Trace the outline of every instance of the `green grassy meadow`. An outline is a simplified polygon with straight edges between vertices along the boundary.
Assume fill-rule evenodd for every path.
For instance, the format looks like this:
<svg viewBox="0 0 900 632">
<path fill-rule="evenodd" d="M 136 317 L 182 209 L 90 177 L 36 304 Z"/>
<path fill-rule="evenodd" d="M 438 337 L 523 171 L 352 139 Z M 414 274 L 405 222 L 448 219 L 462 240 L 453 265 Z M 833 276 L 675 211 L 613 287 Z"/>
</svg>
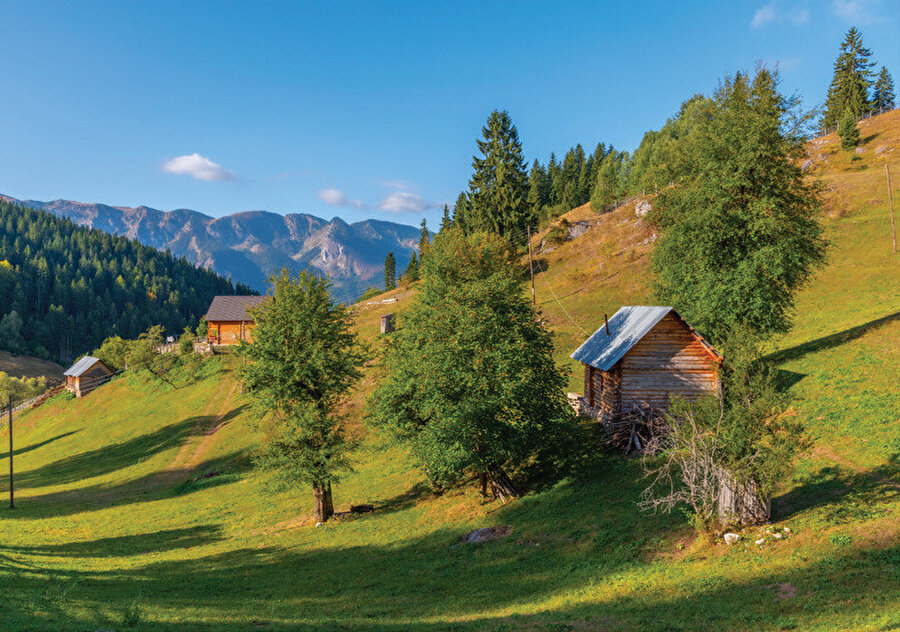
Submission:
<svg viewBox="0 0 900 632">
<path fill-rule="evenodd" d="M 311 491 L 273 492 L 249 461 L 258 437 L 227 356 L 209 361 L 198 381 L 174 389 L 138 375 L 119 378 L 80 401 L 61 396 L 16 420 L 17 509 L 0 508 L 0 630 L 619 630 L 846 630 L 900 630 L 900 256 L 891 253 L 882 165 L 873 148 L 890 143 L 889 159 L 900 179 L 900 111 L 870 120 L 865 152 L 858 161 L 836 152 L 818 171 L 830 203 L 839 198 L 841 207 L 825 219 L 832 248 L 828 266 L 799 298 L 795 329 L 771 349 L 813 443 L 773 502 L 773 524 L 743 529 L 735 546 L 695 538 L 685 516 L 643 514 L 635 505 L 643 486 L 640 461 L 594 449 L 594 457 L 571 477 L 507 505 L 479 500 L 474 484 L 434 497 L 402 448 L 360 424 L 371 372 L 347 407 L 350 425 L 361 442 L 354 471 L 334 489 L 338 512 L 360 503 L 374 503 L 375 512 L 313 525 Z M 558 361 L 569 366 L 568 353 L 620 305 L 648 302 L 650 232 L 627 207 L 601 217 L 582 207 L 569 215 L 598 222 L 587 234 L 548 253 L 539 253 L 538 301 L 556 335 Z M 408 305 L 410 290 L 398 289 L 398 304 L 358 307 L 357 319 L 363 339 L 374 341 L 379 315 Z M 463 544 L 467 532 L 485 526 L 507 526 L 509 536 L 483 544 Z M 0 489 L 7 489 L 7 456 L 0 457 Z M 578 371 L 573 371 L 569 389 L 581 390 Z"/>
</svg>

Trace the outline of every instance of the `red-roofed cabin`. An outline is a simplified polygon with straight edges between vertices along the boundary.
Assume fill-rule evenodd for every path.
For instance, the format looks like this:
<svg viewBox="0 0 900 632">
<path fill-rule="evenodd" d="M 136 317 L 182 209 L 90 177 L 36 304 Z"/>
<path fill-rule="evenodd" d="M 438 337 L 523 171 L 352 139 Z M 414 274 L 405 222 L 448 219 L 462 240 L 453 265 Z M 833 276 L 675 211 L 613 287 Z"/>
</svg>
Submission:
<svg viewBox="0 0 900 632">
<path fill-rule="evenodd" d="M 242 341 L 253 342 L 252 332 L 255 322 L 247 310 L 260 304 L 266 298 L 262 296 L 215 296 L 205 317 L 208 323 L 207 342 L 213 345 L 229 345 L 236 344 Z"/>
</svg>

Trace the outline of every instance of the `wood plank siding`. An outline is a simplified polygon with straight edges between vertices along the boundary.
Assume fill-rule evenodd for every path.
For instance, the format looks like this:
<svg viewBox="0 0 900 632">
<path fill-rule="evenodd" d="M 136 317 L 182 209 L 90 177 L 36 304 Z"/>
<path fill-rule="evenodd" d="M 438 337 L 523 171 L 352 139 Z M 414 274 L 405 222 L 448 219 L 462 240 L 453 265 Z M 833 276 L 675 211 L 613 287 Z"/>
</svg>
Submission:
<svg viewBox="0 0 900 632">
<path fill-rule="evenodd" d="M 253 342 L 253 337 L 252 332 L 255 325 L 254 321 L 210 321 L 208 324 L 208 341 L 213 344 L 219 344 L 226 345 L 235 344 L 240 341 Z"/>
<path fill-rule="evenodd" d="M 620 405 L 623 412 L 635 405 L 650 405 L 666 409 L 673 398 L 680 397 L 691 401 L 703 395 L 716 393 L 719 387 L 718 370 L 718 360 L 681 319 L 670 312 L 633 346 L 619 362 L 621 369 Z"/>
</svg>

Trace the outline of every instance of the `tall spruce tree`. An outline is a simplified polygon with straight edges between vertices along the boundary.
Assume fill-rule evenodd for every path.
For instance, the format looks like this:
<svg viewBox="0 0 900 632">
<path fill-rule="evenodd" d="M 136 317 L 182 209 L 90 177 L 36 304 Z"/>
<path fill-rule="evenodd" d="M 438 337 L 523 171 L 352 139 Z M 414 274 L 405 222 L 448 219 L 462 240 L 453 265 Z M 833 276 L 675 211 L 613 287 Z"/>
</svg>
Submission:
<svg viewBox="0 0 900 632">
<path fill-rule="evenodd" d="M 874 86 L 873 99 L 872 105 L 874 110 L 879 111 L 891 110 L 894 106 L 896 97 L 893 80 L 886 67 L 882 66 Z"/>
<path fill-rule="evenodd" d="M 458 227 L 463 231 L 467 231 L 467 217 L 470 207 L 469 198 L 466 192 L 460 192 L 454 205 L 453 218 L 453 224 Z"/>
<path fill-rule="evenodd" d="M 730 329 L 741 326 L 758 335 L 788 331 L 796 291 L 809 280 L 815 268 L 824 261 L 825 245 L 818 217 L 820 202 L 816 185 L 806 181 L 798 163 L 805 150 L 802 129 L 790 124 L 799 102 L 782 96 L 777 89 L 777 75 L 761 67 L 752 79 L 742 72 L 726 79 L 711 103 L 710 117 L 681 141 L 680 152 L 694 160 L 694 172 L 681 178 L 678 186 L 664 190 L 657 199 L 653 217 L 662 231 L 653 254 L 657 299 L 676 308 L 695 326 L 714 341 L 720 341 Z"/>
<path fill-rule="evenodd" d="M 838 132 L 840 139 L 842 149 L 849 151 L 854 149 L 859 143 L 860 137 L 860 133 L 858 129 L 856 119 L 848 109 L 839 121 Z"/>
<path fill-rule="evenodd" d="M 451 217 L 449 208 L 447 204 L 444 204 L 442 211 L 442 215 L 440 227 L 438 232 L 443 232 L 447 230 L 453 226 L 453 220 Z"/>
<path fill-rule="evenodd" d="M 544 207 L 548 204 L 549 184 L 546 171 L 542 166 L 537 159 L 535 159 L 529 177 L 527 201 L 531 213 L 534 218 L 539 218 L 543 217 Z"/>
<path fill-rule="evenodd" d="M 427 220 L 423 218 L 420 225 L 420 232 L 419 249 L 420 259 L 424 256 L 430 244 L 430 234 L 427 225 Z"/>
<path fill-rule="evenodd" d="M 528 189 L 528 178 L 521 145 L 516 127 L 507 112 L 496 110 L 489 115 L 486 125 L 482 129 L 482 138 L 475 141 L 481 156 L 473 156 L 473 174 L 469 183 L 469 206 L 466 211 L 464 227 L 467 232 L 484 231 L 503 235 L 507 234 L 516 235 L 534 222 L 526 200 Z"/>
<path fill-rule="evenodd" d="M 386 291 L 392 290 L 396 288 L 396 260 L 393 252 L 389 252 L 386 257 L 384 265 L 384 283 Z"/>
<path fill-rule="evenodd" d="M 826 129 L 832 129 L 837 126 L 845 111 L 849 111 L 857 119 L 872 109 L 872 104 L 869 98 L 869 90 L 872 83 L 872 72 L 871 51 L 864 47 L 861 34 L 855 27 L 851 27 L 841 45 L 840 52 L 834 64 L 833 78 L 829 89 L 821 126 Z"/>
</svg>

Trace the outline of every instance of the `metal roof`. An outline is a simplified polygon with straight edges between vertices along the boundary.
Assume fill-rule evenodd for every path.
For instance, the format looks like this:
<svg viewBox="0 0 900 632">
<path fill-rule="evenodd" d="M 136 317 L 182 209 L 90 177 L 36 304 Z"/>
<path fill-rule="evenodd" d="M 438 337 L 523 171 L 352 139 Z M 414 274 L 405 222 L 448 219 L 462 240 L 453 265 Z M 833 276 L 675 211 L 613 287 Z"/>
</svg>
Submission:
<svg viewBox="0 0 900 632">
<path fill-rule="evenodd" d="M 606 332 L 606 326 L 602 326 L 575 351 L 571 354 L 571 358 L 607 372 L 638 342 L 670 312 L 674 309 L 668 306 L 623 306 L 608 321 L 610 336 Z"/>
<path fill-rule="evenodd" d="M 78 377 L 94 366 L 96 363 L 101 362 L 98 358 L 91 356 L 84 356 L 75 363 L 75 364 L 63 373 L 66 376 Z"/>
<path fill-rule="evenodd" d="M 233 296 L 225 295 L 223 296 L 215 296 L 205 316 L 207 321 L 252 321 L 253 319 L 246 310 L 261 303 L 267 297 L 261 296 Z"/>
</svg>

